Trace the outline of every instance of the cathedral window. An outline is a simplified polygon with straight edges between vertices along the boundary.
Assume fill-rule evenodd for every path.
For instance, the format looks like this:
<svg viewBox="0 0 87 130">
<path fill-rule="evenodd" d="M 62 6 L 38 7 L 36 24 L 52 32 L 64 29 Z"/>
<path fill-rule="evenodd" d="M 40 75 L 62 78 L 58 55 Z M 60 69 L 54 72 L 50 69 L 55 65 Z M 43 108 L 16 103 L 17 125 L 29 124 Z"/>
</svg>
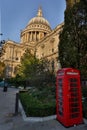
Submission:
<svg viewBox="0 0 87 130">
<path fill-rule="evenodd" d="M 19 60 L 18 56 L 17 58 L 16 56 L 16 60 Z"/>
<path fill-rule="evenodd" d="M 58 57 L 56 57 L 56 61 L 58 61 Z"/>
<path fill-rule="evenodd" d="M 36 39 L 38 42 L 39 38 L 39 32 L 37 32 L 36 36 L 37 34 Z"/>
<path fill-rule="evenodd" d="M 44 36 L 46 36 L 46 33 L 44 33 Z"/>
<path fill-rule="evenodd" d="M 41 46 L 42 50 L 45 46 L 43 43 Z"/>
<path fill-rule="evenodd" d="M 54 52 L 54 48 L 52 48 L 52 52 Z"/>
<path fill-rule="evenodd" d="M 49 41 L 52 43 L 54 43 L 55 39 L 56 38 L 53 38 Z"/>
</svg>

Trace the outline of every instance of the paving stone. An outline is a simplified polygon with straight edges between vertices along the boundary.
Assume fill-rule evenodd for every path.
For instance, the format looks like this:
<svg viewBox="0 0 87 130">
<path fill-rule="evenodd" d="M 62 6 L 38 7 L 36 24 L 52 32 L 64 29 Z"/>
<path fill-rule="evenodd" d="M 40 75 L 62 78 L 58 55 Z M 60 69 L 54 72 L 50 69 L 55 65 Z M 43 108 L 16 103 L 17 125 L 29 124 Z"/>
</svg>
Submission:
<svg viewBox="0 0 87 130">
<path fill-rule="evenodd" d="M 56 120 L 52 120 L 41 122 L 28 122 L 28 121 L 26 122 L 24 121 L 20 113 L 20 110 L 18 114 L 19 115 L 16 115 L 14 114 L 15 110 L 15 102 L 16 92 L 18 92 L 18 90 L 13 88 L 8 88 L 8 91 L 7 92 L 3 92 L 2 88 L 0 88 L 0 130 L 66 130 L 67 128 L 66 128 L 62 125 Z M 71 127 L 67 129 L 70 130 L 87 130 L 87 124 L 83 124 L 73 127 Z"/>
</svg>

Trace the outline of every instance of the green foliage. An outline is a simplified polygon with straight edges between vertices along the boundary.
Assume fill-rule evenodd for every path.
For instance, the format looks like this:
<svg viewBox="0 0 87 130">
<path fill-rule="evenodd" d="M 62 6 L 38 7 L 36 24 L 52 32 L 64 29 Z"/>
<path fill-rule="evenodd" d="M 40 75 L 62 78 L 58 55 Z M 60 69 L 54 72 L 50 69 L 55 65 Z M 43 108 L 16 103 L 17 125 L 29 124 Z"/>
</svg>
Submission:
<svg viewBox="0 0 87 130">
<path fill-rule="evenodd" d="M 21 59 L 21 65 L 19 67 L 19 75 L 25 78 L 29 76 L 29 77 L 33 78 L 32 77 L 35 72 L 36 75 L 36 67 L 38 66 L 36 66 L 38 62 L 36 58 L 27 50 L 26 52 Z"/>
<path fill-rule="evenodd" d="M 55 100 L 56 96 L 55 98 L 55 86 L 52 86 L 48 85 L 50 86 L 45 86 L 39 89 L 35 88 L 37 89 L 31 88 L 33 89 L 29 90 L 29 94 L 38 99 L 44 102 L 50 102 L 48 101 L 52 100 L 50 101 Z"/>
<path fill-rule="evenodd" d="M 87 118 L 87 86 L 83 86 L 85 87 L 82 87 L 82 95 L 84 100 L 83 101 L 83 117 Z"/>
<path fill-rule="evenodd" d="M 5 64 L 4 63 L 0 61 L 0 77 L 2 80 L 5 75 Z"/>
<path fill-rule="evenodd" d="M 62 67 L 73 67 L 79 69 L 80 69 L 82 75 L 86 76 L 87 78 L 87 63 L 86 65 L 87 61 L 87 6 L 86 8 L 87 4 L 87 1 L 85 0 L 80 0 L 82 1 L 76 4 L 71 8 L 67 8 L 65 12 L 65 17 L 64 26 L 63 30 L 60 35 L 59 52 L 59 59 Z"/>
<path fill-rule="evenodd" d="M 82 95 L 83 97 L 87 97 L 87 86 L 83 86 L 85 87 L 82 87 Z"/>
<path fill-rule="evenodd" d="M 17 74 L 15 78 L 13 78 L 9 79 L 9 83 L 17 88 L 20 86 L 23 87 L 25 87 L 26 83 L 26 80 L 24 78 Z"/>
<path fill-rule="evenodd" d="M 29 86 L 32 86 L 41 87 L 49 83 L 50 82 L 54 82 L 55 78 L 55 77 L 49 70 L 49 61 L 45 59 L 46 60 L 40 60 L 38 59 L 29 52 L 29 50 L 26 50 L 25 54 L 24 55 L 21 60 L 21 64 L 18 69 L 18 73 L 15 79 L 16 81 L 21 80 L 23 81 L 24 80 L 30 84 L 26 84 Z M 19 78 L 18 76 L 19 74 Z"/>
<path fill-rule="evenodd" d="M 87 120 L 87 100 L 83 102 L 83 118 L 84 116 Z"/>
<path fill-rule="evenodd" d="M 56 114 L 55 113 L 55 109 L 56 111 L 55 106 L 55 102 L 51 101 L 53 102 L 44 102 L 36 98 L 31 95 L 30 95 L 27 93 L 20 93 L 20 99 L 25 111 L 27 116 L 40 117 L 52 115 Z"/>
</svg>

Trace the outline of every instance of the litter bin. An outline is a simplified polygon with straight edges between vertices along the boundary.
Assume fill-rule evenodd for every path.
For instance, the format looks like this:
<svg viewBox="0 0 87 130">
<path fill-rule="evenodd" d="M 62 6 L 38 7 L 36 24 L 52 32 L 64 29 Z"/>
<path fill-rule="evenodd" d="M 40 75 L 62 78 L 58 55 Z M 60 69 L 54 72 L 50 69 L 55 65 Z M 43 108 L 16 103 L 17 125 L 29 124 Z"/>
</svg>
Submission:
<svg viewBox="0 0 87 130">
<path fill-rule="evenodd" d="M 3 92 L 7 92 L 7 88 L 8 86 L 6 82 L 4 80 L 4 85 Z"/>
<path fill-rule="evenodd" d="M 4 86 L 3 91 L 6 92 L 7 92 L 7 86 Z"/>
</svg>

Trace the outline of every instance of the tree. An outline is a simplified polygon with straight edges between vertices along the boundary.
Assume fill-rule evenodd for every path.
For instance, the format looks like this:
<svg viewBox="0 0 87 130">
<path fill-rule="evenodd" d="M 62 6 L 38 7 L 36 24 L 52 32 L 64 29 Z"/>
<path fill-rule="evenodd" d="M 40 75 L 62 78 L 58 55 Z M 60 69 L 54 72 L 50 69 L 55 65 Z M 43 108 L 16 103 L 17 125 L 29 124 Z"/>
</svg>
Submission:
<svg viewBox="0 0 87 130">
<path fill-rule="evenodd" d="M 38 59 L 33 55 L 28 51 L 30 50 L 26 50 L 26 51 L 22 58 L 21 59 L 21 64 L 18 69 L 18 73 L 19 77 L 22 77 L 20 78 L 26 81 L 31 83 L 30 84 L 34 86 L 34 85 L 39 87 L 40 85 L 41 87 L 46 83 L 51 82 L 53 82 L 49 80 L 54 78 L 51 76 L 54 76 L 50 73 L 49 66 L 49 61 L 45 59 L 44 60 L 42 59 L 40 60 Z"/>
<path fill-rule="evenodd" d="M 4 63 L 0 61 L 0 78 L 3 78 L 5 74 L 5 64 Z"/>
<path fill-rule="evenodd" d="M 3 47 L 4 43 L 5 45 L 5 40 L 1 40 L 0 43 L 0 58 L 5 51 Z M 1 36 L 2 34 L 3 33 L 0 34 Z"/>
<path fill-rule="evenodd" d="M 71 7 L 67 8 L 65 12 L 65 17 L 64 26 L 62 31 L 60 35 L 59 52 L 59 59 L 62 67 L 73 67 L 79 69 L 80 69 L 82 75 L 83 75 L 87 76 L 87 0 L 82 0 L 78 3 L 77 3 Z"/>
</svg>

